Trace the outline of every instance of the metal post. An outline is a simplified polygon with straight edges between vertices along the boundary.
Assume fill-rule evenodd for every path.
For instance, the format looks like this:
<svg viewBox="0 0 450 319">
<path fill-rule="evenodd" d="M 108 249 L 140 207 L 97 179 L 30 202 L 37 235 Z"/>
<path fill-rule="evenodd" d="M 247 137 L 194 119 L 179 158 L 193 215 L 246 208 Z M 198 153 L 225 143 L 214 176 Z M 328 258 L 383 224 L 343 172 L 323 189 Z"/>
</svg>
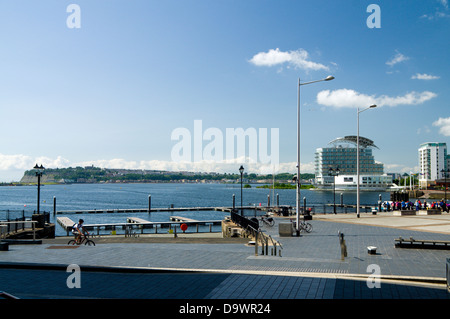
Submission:
<svg viewBox="0 0 450 319">
<path fill-rule="evenodd" d="M 270 195 L 271 194 L 267 195 L 268 200 L 267 198 L 268 202 L 267 200 L 267 206 L 270 207 Z"/>
<path fill-rule="evenodd" d="M 54 195 L 53 200 L 53 214 L 55 217 L 56 213 L 56 198 Z"/>
<path fill-rule="evenodd" d="M 255 238 L 255 256 L 258 256 L 258 247 L 259 233 L 260 232 L 256 231 Z"/>
<path fill-rule="evenodd" d="M 148 195 L 148 212 L 150 215 L 151 209 L 151 195 Z"/>
<path fill-rule="evenodd" d="M 334 214 L 336 214 L 336 209 L 335 194 L 335 181 L 336 175 L 334 175 L 333 178 L 333 204 L 334 202 L 333 207 Z"/>
<path fill-rule="evenodd" d="M 276 199 L 277 203 L 277 207 L 279 207 L 279 195 L 277 192 Z"/>
<path fill-rule="evenodd" d="M 296 231 L 298 237 L 300 234 L 300 218 L 299 214 L 300 200 L 300 149 L 300 85 L 300 77 L 298 80 L 298 87 L 297 108 L 297 173 L 296 194 Z"/>
<path fill-rule="evenodd" d="M 41 175 L 39 173 L 38 175 L 38 187 L 37 202 L 37 214 L 40 214 L 40 179 Z"/>
<path fill-rule="evenodd" d="M 360 216 L 360 179 L 360 171 L 359 162 L 360 164 L 359 157 L 360 148 L 359 145 L 359 106 L 357 109 L 357 150 L 356 148 L 357 154 L 357 211 L 356 209 L 357 214 L 357 218 L 361 217 Z"/>
<path fill-rule="evenodd" d="M 234 213 L 235 210 L 235 194 L 233 194 L 232 197 L 232 209 Z"/>
<path fill-rule="evenodd" d="M 240 172 L 241 176 L 241 216 L 243 216 L 243 173 L 242 171 Z"/>
</svg>

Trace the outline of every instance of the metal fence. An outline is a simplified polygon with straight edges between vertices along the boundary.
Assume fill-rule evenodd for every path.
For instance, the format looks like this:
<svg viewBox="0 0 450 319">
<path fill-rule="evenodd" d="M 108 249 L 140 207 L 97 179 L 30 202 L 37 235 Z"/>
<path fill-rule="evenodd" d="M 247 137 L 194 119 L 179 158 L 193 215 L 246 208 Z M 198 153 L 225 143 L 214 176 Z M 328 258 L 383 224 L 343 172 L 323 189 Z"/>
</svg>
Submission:
<svg viewBox="0 0 450 319">
<path fill-rule="evenodd" d="M 259 224 L 258 223 L 238 214 L 234 212 L 231 212 L 231 220 L 235 223 L 239 225 L 243 228 L 246 229 L 250 227 L 254 229 L 254 230 L 258 230 L 259 226 Z"/>
</svg>

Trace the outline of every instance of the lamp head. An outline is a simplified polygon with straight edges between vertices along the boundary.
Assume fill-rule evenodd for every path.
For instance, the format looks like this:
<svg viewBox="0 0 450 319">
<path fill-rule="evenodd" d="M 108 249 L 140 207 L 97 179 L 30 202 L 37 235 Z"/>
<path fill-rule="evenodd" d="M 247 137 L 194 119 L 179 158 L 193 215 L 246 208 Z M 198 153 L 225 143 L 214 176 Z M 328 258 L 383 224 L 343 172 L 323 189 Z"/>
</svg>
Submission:
<svg viewBox="0 0 450 319">
<path fill-rule="evenodd" d="M 325 81 L 329 81 L 335 79 L 335 77 L 330 75 L 328 76 L 323 80 Z"/>
</svg>

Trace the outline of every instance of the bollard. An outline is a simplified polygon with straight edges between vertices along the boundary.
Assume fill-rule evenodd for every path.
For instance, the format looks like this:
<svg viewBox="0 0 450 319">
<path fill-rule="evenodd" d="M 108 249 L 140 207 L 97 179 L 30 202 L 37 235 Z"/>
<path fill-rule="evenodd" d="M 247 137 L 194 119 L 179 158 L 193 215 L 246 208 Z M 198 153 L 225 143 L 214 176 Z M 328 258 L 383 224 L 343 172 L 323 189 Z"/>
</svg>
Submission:
<svg viewBox="0 0 450 319">
<path fill-rule="evenodd" d="M 259 240 L 258 231 L 255 236 L 255 256 L 258 256 L 258 238 Z"/>
<path fill-rule="evenodd" d="M 149 195 L 148 198 L 148 212 L 150 215 L 151 209 L 151 195 Z"/>
<path fill-rule="evenodd" d="M 344 238 L 344 234 L 339 231 L 338 234 L 340 243 L 341 251 L 341 260 L 344 260 L 347 255 L 347 249 L 346 244 Z"/>
</svg>

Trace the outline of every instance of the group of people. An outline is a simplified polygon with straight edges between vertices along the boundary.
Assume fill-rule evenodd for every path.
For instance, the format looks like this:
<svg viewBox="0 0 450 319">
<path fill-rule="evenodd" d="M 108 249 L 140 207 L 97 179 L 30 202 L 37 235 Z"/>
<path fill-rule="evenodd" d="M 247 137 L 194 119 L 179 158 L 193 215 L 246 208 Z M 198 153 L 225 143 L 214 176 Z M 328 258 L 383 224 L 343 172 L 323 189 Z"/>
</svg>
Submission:
<svg viewBox="0 0 450 319">
<path fill-rule="evenodd" d="M 418 198 L 413 204 L 411 201 L 401 201 L 387 202 L 389 201 L 384 202 L 382 206 L 383 206 L 384 210 L 388 211 L 393 210 L 391 211 L 398 210 L 416 210 L 439 209 L 443 212 L 450 212 L 450 205 L 443 199 L 440 201 L 434 201 L 428 204 L 425 199 L 422 203 Z"/>
</svg>

